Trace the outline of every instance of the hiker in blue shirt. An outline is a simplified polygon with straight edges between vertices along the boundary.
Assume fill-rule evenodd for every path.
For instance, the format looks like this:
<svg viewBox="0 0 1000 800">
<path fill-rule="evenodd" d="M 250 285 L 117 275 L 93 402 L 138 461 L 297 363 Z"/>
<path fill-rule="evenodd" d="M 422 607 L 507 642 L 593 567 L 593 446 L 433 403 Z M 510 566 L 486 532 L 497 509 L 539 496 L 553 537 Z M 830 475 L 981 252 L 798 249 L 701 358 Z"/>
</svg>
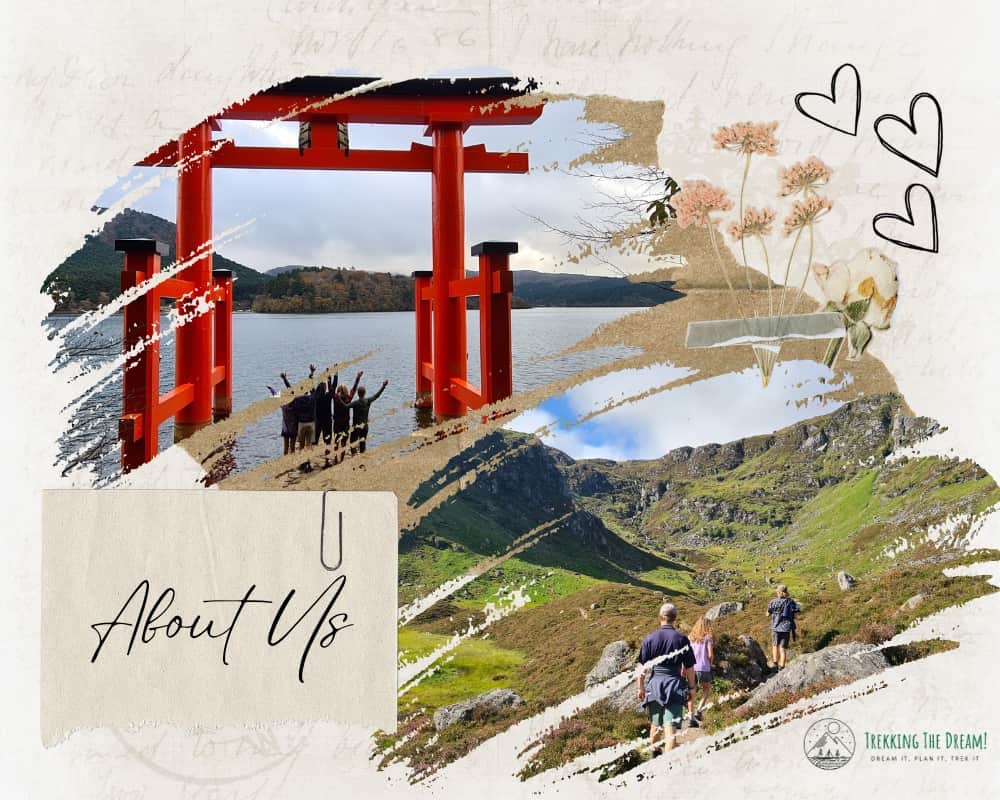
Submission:
<svg viewBox="0 0 1000 800">
<path fill-rule="evenodd" d="M 650 740 L 653 756 L 674 748 L 676 731 L 680 728 L 689 693 L 695 687 L 695 655 L 687 637 L 673 627 L 678 611 L 673 603 L 664 603 L 659 610 L 660 628 L 647 635 L 643 640 L 637 662 L 641 666 L 662 657 L 660 661 L 653 666 L 650 681 L 646 682 L 644 669 L 639 671 L 638 679 L 637 699 L 651 717 Z M 657 744 L 662 733 L 664 740 L 662 750 Z"/>
<path fill-rule="evenodd" d="M 778 670 L 784 669 L 790 639 L 794 640 L 796 633 L 795 615 L 801 611 L 801 605 L 789 596 L 787 585 L 782 584 L 777 586 L 776 597 L 769 602 L 767 612 L 771 622 L 772 650 L 772 660 Z"/>
</svg>

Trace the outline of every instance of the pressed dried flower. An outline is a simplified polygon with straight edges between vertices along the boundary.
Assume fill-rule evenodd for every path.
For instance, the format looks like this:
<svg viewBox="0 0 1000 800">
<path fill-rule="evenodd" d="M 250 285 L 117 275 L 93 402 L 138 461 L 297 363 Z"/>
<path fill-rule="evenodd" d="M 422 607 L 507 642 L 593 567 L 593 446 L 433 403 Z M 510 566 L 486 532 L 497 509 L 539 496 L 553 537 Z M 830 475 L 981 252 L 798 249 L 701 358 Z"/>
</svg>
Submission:
<svg viewBox="0 0 1000 800">
<path fill-rule="evenodd" d="M 732 223 L 728 229 L 730 236 L 737 241 L 748 237 L 759 236 L 768 236 L 772 232 L 771 227 L 776 217 L 776 211 L 770 208 L 758 208 L 748 207 L 745 212 L 741 223 Z"/>
<path fill-rule="evenodd" d="M 709 224 L 709 214 L 714 211 L 727 211 L 732 208 L 732 203 L 725 191 L 721 188 L 702 180 L 685 181 L 680 192 L 674 195 L 671 201 L 677 213 L 677 222 L 680 227 L 685 228 L 691 225 L 705 226 Z"/>
<path fill-rule="evenodd" d="M 748 155 L 753 154 L 772 156 L 776 155 L 778 142 L 773 135 L 779 123 L 775 121 L 770 123 L 760 123 L 742 122 L 719 128 L 711 135 L 716 149 L 724 149 Z"/>
<path fill-rule="evenodd" d="M 784 232 L 786 236 L 816 221 L 826 214 L 832 207 L 831 201 L 818 195 L 814 195 L 795 201 L 792 209 L 784 221 Z"/>
<path fill-rule="evenodd" d="M 779 196 L 784 197 L 813 190 L 817 187 L 826 185 L 832 173 L 831 169 L 817 157 L 813 156 L 804 161 L 778 171 L 780 183 Z"/>
</svg>

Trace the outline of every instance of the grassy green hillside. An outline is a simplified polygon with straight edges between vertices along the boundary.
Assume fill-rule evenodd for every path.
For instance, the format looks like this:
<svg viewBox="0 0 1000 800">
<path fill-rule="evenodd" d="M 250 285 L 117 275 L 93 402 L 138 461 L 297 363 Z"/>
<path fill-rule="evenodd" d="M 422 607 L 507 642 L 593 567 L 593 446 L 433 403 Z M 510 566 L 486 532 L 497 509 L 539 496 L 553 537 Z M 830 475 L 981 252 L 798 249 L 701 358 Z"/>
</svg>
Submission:
<svg viewBox="0 0 1000 800">
<path fill-rule="evenodd" d="M 1000 501 L 1000 489 L 976 463 L 955 459 L 894 457 L 893 453 L 939 429 L 932 420 L 902 416 L 899 396 L 861 398 L 825 416 L 769 434 L 726 444 L 674 450 L 658 460 L 637 462 L 576 461 L 521 434 L 498 433 L 462 454 L 407 500 L 416 506 L 475 469 L 493 464 L 405 535 L 400 544 L 400 601 L 407 602 L 520 544 L 528 545 L 400 629 L 401 658 L 425 654 L 471 623 L 483 622 L 483 607 L 522 587 L 532 602 L 484 629 L 488 639 L 468 638 L 450 652 L 441 670 L 404 692 L 399 709 L 406 741 L 385 737 L 386 759 L 407 759 L 418 775 L 452 760 L 495 733 L 583 690 L 584 678 L 607 643 L 624 639 L 634 647 L 655 624 L 655 610 L 666 596 L 680 606 L 682 627 L 691 625 L 709 604 L 741 600 L 746 608 L 716 622 L 719 689 L 745 684 L 739 635 L 768 644 L 768 621 L 763 611 L 776 583 L 786 583 L 804 607 L 793 655 L 848 641 L 882 641 L 918 618 L 994 590 L 984 577 L 945 577 L 942 568 L 997 555 L 967 552 L 962 544 L 973 517 Z M 577 716 L 549 738 L 526 774 L 550 767 L 594 747 L 634 738 L 643 721 L 633 712 L 617 712 L 601 703 Z M 434 709 L 491 688 L 511 688 L 524 698 L 525 705 L 475 717 L 436 733 L 430 722 Z M 844 569 L 858 580 L 853 590 L 841 591 L 834 576 Z M 722 707 L 709 727 L 733 720 Z M 924 599 L 912 608 L 900 608 L 918 593 Z"/>
</svg>

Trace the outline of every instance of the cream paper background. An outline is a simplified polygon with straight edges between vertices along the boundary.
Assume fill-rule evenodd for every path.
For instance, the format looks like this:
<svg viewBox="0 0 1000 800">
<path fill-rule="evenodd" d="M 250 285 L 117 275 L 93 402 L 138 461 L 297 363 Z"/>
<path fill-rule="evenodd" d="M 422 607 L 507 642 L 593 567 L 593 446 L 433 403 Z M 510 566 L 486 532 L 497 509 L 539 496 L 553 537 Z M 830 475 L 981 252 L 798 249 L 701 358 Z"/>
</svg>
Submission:
<svg viewBox="0 0 1000 800">
<path fill-rule="evenodd" d="M 695 748 L 655 765 L 655 779 L 604 783 L 586 775 L 542 787 L 511 780 L 511 759 L 502 742 L 487 745 L 427 787 L 409 787 L 399 770 L 376 774 L 365 735 L 333 726 L 293 724 L 274 729 L 255 755 L 225 742 L 242 742 L 239 732 L 210 744 L 169 731 L 156 740 L 107 730 L 77 736 L 49 751 L 41 747 L 38 718 L 40 563 L 40 488 L 60 485 L 53 463 L 61 408 L 71 392 L 45 369 L 52 351 L 38 324 L 50 303 L 37 292 L 43 276 L 78 246 L 94 220 L 88 210 L 98 194 L 147 151 L 229 102 L 293 75 L 350 69 L 397 79 L 487 63 L 541 78 L 559 92 L 600 93 L 665 102 L 664 128 L 658 143 L 661 164 L 680 178 L 697 173 L 719 180 L 722 160 L 710 151 L 707 135 L 713 126 L 743 119 L 782 121 L 780 134 L 792 159 L 817 152 L 835 168 L 852 160 L 851 196 L 837 198 L 849 214 L 829 220 L 827 250 L 842 258 L 862 245 L 883 246 L 869 231 L 873 213 L 902 210 L 902 191 L 914 179 L 928 184 L 937 199 L 942 252 L 934 256 L 884 245 L 900 263 L 900 298 L 892 329 L 877 337 L 871 351 L 886 361 L 913 410 L 950 425 L 947 445 L 1000 477 L 1000 429 L 997 412 L 1000 281 L 994 256 L 999 132 L 995 11 L 985 2 L 684 3 L 384 0 L 244 0 L 224 3 L 52 2 L 8 3 L 4 19 L 3 342 L 5 473 L 4 689 L 3 768 L 9 796 L 154 797 L 305 797 L 329 793 L 501 797 L 542 795 L 652 797 L 670 793 L 763 798 L 776 790 L 809 798 L 862 791 L 866 796 L 996 794 L 1000 772 L 1000 700 L 995 681 L 1000 603 L 992 596 L 923 622 L 916 633 L 944 632 L 963 643 L 958 650 L 890 672 L 887 688 L 836 707 L 835 714 L 860 731 L 988 730 L 991 744 L 980 766 L 951 764 L 902 767 L 868 762 L 862 749 L 844 769 L 824 774 L 797 756 L 808 717 L 711 755 Z M 945 112 L 945 146 L 940 179 L 932 179 L 881 149 L 870 128 L 879 113 L 903 114 L 916 91 L 933 91 Z M 792 112 L 791 98 L 798 91 L 827 91 L 832 70 L 849 60 L 861 71 L 864 98 L 858 139 L 831 133 Z M 1000 544 L 994 515 L 979 535 L 983 544 Z"/>
<path fill-rule="evenodd" d="M 183 728 L 325 720 L 395 730 L 396 721 L 397 513 L 393 493 L 326 493 L 323 566 L 320 555 L 324 492 L 118 491 L 72 490 L 45 492 L 43 514 L 41 714 L 43 740 L 50 745 L 79 728 L 168 722 Z M 120 620 L 133 626 L 152 615 L 161 591 L 174 589 L 173 602 L 152 624 L 165 627 L 174 615 L 201 632 L 211 619 L 216 637 L 232 623 L 236 604 L 205 604 L 209 600 L 239 600 L 254 585 L 251 600 L 270 600 L 270 605 L 247 603 L 233 627 L 223 661 L 224 638 L 192 637 L 186 629 L 169 639 L 166 629 L 157 630 L 145 645 L 139 630 L 131 654 L 126 652 L 135 627 L 100 628 L 105 642 L 92 663 L 98 639 L 92 625 Z M 268 632 L 279 606 L 295 589 L 274 633 L 285 640 L 268 647 Z M 329 615 L 323 613 L 338 587 L 322 593 L 342 575 L 346 579 Z M 143 579 L 150 584 L 142 616 L 142 598 L 128 599 Z M 325 649 L 320 643 L 331 631 L 327 619 L 342 627 Z M 299 681 L 300 661 L 308 645 L 308 652 Z"/>
</svg>

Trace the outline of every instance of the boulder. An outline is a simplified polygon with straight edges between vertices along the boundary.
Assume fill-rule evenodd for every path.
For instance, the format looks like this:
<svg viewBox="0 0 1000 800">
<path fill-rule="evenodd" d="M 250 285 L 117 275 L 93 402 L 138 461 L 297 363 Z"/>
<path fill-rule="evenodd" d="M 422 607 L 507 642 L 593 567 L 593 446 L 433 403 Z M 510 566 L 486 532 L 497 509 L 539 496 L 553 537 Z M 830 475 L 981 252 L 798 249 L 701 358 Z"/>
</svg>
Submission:
<svg viewBox="0 0 1000 800">
<path fill-rule="evenodd" d="M 767 659 L 760 645 L 751 637 L 747 635 L 741 635 L 739 639 L 751 662 L 763 668 L 767 667 Z"/>
<path fill-rule="evenodd" d="M 847 682 L 871 676 L 887 668 L 888 664 L 882 652 L 867 645 L 855 642 L 846 644 L 831 646 L 815 652 L 802 655 L 790 662 L 786 667 L 756 689 L 740 708 L 749 711 L 761 705 L 779 693 L 787 691 L 799 692 L 829 681 Z"/>
<path fill-rule="evenodd" d="M 470 720 L 476 710 L 484 710 L 490 712 L 495 712 L 510 707 L 517 707 L 523 703 L 523 699 L 511 689 L 493 689 L 470 699 L 440 708 L 434 714 L 433 719 L 436 731 L 440 731 L 457 722 Z"/>
<path fill-rule="evenodd" d="M 706 610 L 704 614 L 705 618 L 711 621 L 716 620 L 722 617 L 742 611 L 744 607 L 743 602 L 723 602 Z"/>
<path fill-rule="evenodd" d="M 600 657 L 594 667 L 587 675 L 585 681 L 585 688 L 604 681 L 620 673 L 630 666 L 629 651 L 628 644 L 624 641 L 615 641 L 605 646 Z"/>
<path fill-rule="evenodd" d="M 612 693 L 607 699 L 607 701 L 613 710 L 619 712 L 637 712 L 639 704 L 637 698 L 637 681 L 633 678 L 622 688 Z M 645 679 L 647 683 L 651 679 L 652 673 L 652 667 L 648 665 L 645 669 Z"/>
<path fill-rule="evenodd" d="M 740 689 L 751 689 L 759 685 L 767 675 L 767 659 L 760 645 L 749 635 L 742 635 L 734 639 L 723 636 L 717 641 L 715 649 L 716 660 L 712 671 L 719 677 L 724 678 Z"/>
<path fill-rule="evenodd" d="M 852 588 L 857 582 L 855 578 L 845 571 L 839 571 L 836 576 L 838 584 L 842 590 L 846 591 Z"/>
<path fill-rule="evenodd" d="M 918 593 L 907 600 L 899 607 L 898 612 L 904 612 L 911 611 L 918 607 L 926 598 L 923 593 Z"/>
</svg>

